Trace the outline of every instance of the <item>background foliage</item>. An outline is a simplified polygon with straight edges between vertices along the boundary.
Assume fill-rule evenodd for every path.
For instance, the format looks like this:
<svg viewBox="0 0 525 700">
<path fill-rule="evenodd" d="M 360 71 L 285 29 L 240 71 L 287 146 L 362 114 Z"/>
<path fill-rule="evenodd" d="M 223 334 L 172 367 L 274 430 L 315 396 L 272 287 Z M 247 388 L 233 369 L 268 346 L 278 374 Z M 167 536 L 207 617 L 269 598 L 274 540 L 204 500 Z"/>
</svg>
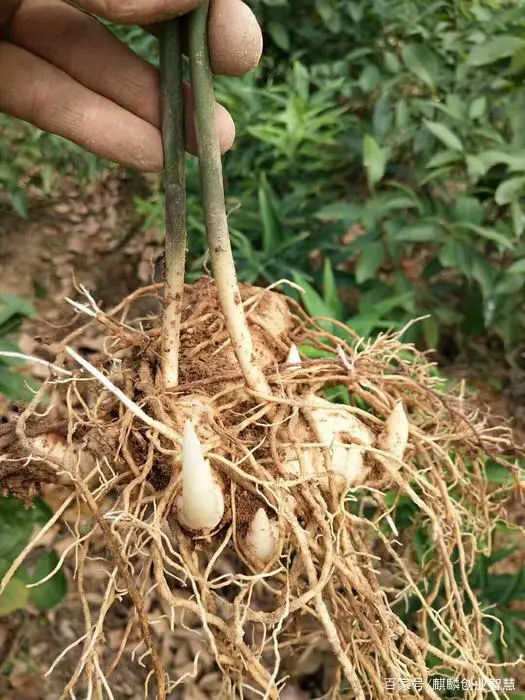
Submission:
<svg viewBox="0 0 525 700">
<path fill-rule="evenodd" d="M 525 180 L 525 95 L 522 76 L 525 69 L 524 2 L 465 2 L 308 0 L 300 5 L 274 0 L 252 2 L 266 31 L 265 61 L 259 72 L 239 81 L 218 81 L 220 98 L 234 114 L 238 130 L 237 149 L 225 159 L 231 228 L 241 275 L 251 281 L 272 281 L 293 272 L 311 277 L 322 292 L 323 260 L 330 260 L 342 301 L 332 310 L 364 334 L 430 312 L 431 318 L 411 329 L 413 341 L 420 332 L 429 347 L 452 342 L 452 353 L 471 348 L 484 335 L 511 349 L 523 340 L 525 259 L 523 196 Z M 191 208 L 194 270 L 200 269 L 203 248 L 198 201 L 194 197 Z M 162 212 L 158 197 L 138 205 L 150 215 L 156 210 L 159 224 Z"/>
<path fill-rule="evenodd" d="M 47 611 L 61 602 L 67 591 L 67 580 L 63 571 L 59 567 L 59 558 L 56 551 L 40 547 L 26 564 L 17 570 L 0 597 L 0 619 L 29 605 L 41 612 Z M 4 497 L 0 496 L 0 578 L 8 571 L 12 563 L 28 543 L 35 530 L 39 530 L 53 515 L 49 506 L 40 499 L 36 499 L 30 508 L 25 508 L 21 501 L 10 496 Z M 36 583 L 40 584 L 31 588 L 27 586 Z"/>
<path fill-rule="evenodd" d="M 279 0 L 251 0 L 265 30 L 265 57 L 259 70 L 240 80 L 217 79 L 218 98 L 233 112 L 238 135 L 235 149 L 224 161 L 232 235 L 240 276 L 247 281 L 269 282 L 295 274 L 311 281 L 322 294 L 323 262 L 329 259 L 338 289 L 336 314 L 365 334 L 430 312 L 430 318 L 412 327 L 406 338 L 444 349 L 450 356 L 477 346 L 482 335 L 509 350 L 519 345 L 524 335 L 525 229 L 524 193 L 525 179 L 525 3 L 521 0 L 436 1 L 418 0 L 306 0 L 300 4 Z M 0 181 L 9 192 L 12 206 L 23 216 L 28 209 L 23 190 L 28 178 L 37 179 L 50 191 L 66 168 L 89 179 L 102 164 L 56 138 L 1 118 L 0 127 L 4 134 Z M 189 157 L 191 276 L 201 272 L 205 249 L 195 159 Z M 138 29 L 111 28 L 138 53 L 156 62 L 156 40 Z M 145 226 L 162 230 L 163 206 L 161 193 L 154 188 L 150 196 L 137 201 Z"/>
<path fill-rule="evenodd" d="M 28 301 L 13 295 L 0 294 L 0 353 L 7 353 L 0 356 L 0 394 L 12 400 L 29 401 L 34 394 L 30 391 L 36 387 L 36 382 L 31 378 L 25 377 L 12 369 L 25 363 L 15 356 L 21 351 L 13 340 L 13 335 L 18 329 L 22 320 L 34 316 L 35 312 L 32 304 Z"/>
</svg>

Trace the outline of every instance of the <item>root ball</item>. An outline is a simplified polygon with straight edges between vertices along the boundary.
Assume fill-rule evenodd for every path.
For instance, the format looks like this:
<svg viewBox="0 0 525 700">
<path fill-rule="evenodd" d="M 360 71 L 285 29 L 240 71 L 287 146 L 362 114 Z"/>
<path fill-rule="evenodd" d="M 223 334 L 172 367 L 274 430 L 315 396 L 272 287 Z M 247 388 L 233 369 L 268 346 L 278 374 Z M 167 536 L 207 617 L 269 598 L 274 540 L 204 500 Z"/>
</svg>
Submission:
<svg viewBox="0 0 525 700">
<path fill-rule="evenodd" d="M 246 388 L 230 345 L 213 283 L 207 277 L 186 288 L 182 321 L 180 384 L 166 392 L 158 380 L 160 343 L 159 317 L 134 318 L 134 303 L 156 297 L 158 286 L 145 289 L 119 305 L 118 314 L 97 315 L 106 332 L 105 349 L 89 361 L 108 381 L 105 386 L 71 363 L 74 374 L 70 382 L 50 383 L 23 414 L 0 462 L 0 484 L 6 486 L 22 456 L 37 478 L 43 465 L 50 473 L 70 475 L 71 493 L 93 513 L 92 529 L 77 542 L 77 554 L 81 561 L 99 549 L 100 539 L 118 576 L 107 583 L 107 596 L 96 625 L 89 616 L 85 646 L 89 669 L 100 668 L 100 642 L 108 609 L 126 594 L 136 609 L 127 634 L 140 634 L 163 698 L 186 680 L 160 664 L 157 648 L 161 641 L 147 611 L 162 611 L 168 620 L 182 619 L 194 639 L 195 678 L 201 674 L 197 652 L 209 655 L 222 683 L 219 698 L 245 697 L 249 684 L 267 698 L 278 699 L 284 677 L 297 677 L 297 660 L 323 656 L 326 672 L 317 679 L 316 691 L 338 698 L 386 698 L 385 677 L 429 678 L 428 654 L 445 665 L 450 673 L 468 678 L 490 677 L 491 671 L 483 652 L 484 615 L 471 588 L 468 570 L 503 509 L 504 489 L 491 490 L 483 468 L 488 454 L 512 472 L 517 469 L 501 455 L 513 448 L 510 430 L 490 425 L 476 408 L 465 414 L 464 398 L 443 390 L 425 357 L 394 334 L 356 343 L 354 334 L 332 336 L 314 323 L 295 303 L 274 292 L 244 285 L 241 293 L 253 340 L 255 360 L 264 371 L 272 396 L 260 396 Z M 54 416 L 74 444 L 91 446 L 87 475 L 54 445 L 36 444 L 28 426 L 38 425 L 37 405 L 45 392 L 53 394 Z M 425 544 L 426 557 L 421 561 L 412 536 L 416 527 Z M 129 402 L 125 404 L 110 385 L 116 375 Z M 440 643 L 429 642 L 424 621 L 430 619 Z M 412 513 L 408 527 L 396 508 L 399 502 Z M 293 344 L 301 349 L 300 361 L 286 362 Z M 86 580 L 78 578 L 79 593 L 86 600 Z M 308 348 L 315 349 L 318 360 L 307 360 Z M 435 600 L 425 595 L 430 580 Z M 347 402 L 333 403 L 336 394 Z"/>
</svg>

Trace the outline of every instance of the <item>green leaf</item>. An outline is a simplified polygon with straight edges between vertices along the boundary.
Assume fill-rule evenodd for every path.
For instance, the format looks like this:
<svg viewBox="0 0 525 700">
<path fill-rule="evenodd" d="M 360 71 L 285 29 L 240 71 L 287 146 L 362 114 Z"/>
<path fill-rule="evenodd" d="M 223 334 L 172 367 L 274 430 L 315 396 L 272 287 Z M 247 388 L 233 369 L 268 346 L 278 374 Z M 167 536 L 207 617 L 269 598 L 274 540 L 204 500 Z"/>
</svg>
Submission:
<svg viewBox="0 0 525 700">
<path fill-rule="evenodd" d="M 398 324 L 393 320 L 387 319 L 382 319 L 377 313 L 371 312 L 369 313 L 359 313 L 346 321 L 346 325 L 361 337 L 366 338 L 370 336 L 374 332 L 382 330 L 389 330 L 393 328 L 397 328 Z"/>
<path fill-rule="evenodd" d="M 42 612 L 49 610 L 57 605 L 63 600 L 67 593 L 67 579 L 62 569 L 59 569 L 52 577 L 43 583 L 33 588 L 28 589 L 30 601 Z M 59 557 L 55 551 L 50 551 L 41 555 L 37 562 L 30 579 L 30 583 L 35 583 L 44 578 L 53 571 L 59 562 Z"/>
<path fill-rule="evenodd" d="M 0 559 L 13 560 L 23 549 L 30 539 L 33 529 L 33 524 L 31 513 L 23 509 L 23 504 L 17 499 L 8 499 L 0 498 L 0 506 L 2 509 L 0 513 Z M 15 502 L 16 510 L 9 507 Z"/>
<path fill-rule="evenodd" d="M 9 615 L 17 610 L 25 607 L 29 597 L 29 590 L 21 579 L 17 577 L 13 577 L 0 597 L 0 617 Z"/>
<path fill-rule="evenodd" d="M 322 317 L 329 318 L 333 317 L 332 311 L 325 301 L 303 276 L 297 272 L 293 272 L 292 275 L 294 282 L 304 289 L 303 299 L 305 307 L 309 314 L 313 317 Z M 327 321 L 322 321 L 318 323 L 329 332 L 333 331 L 333 324 Z"/>
<path fill-rule="evenodd" d="M 367 93 L 372 91 L 376 89 L 379 85 L 381 81 L 381 74 L 379 70 L 376 66 L 372 64 L 368 64 L 362 72 L 358 82 L 359 86 L 363 92 Z"/>
<path fill-rule="evenodd" d="M 288 31 L 282 23 L 271 21 L 267 23 L 266 28 L 271 39 L 278 47 L 284 51 L 288 52 L 290 48 L 290 40 Z"/>
<path fill-rule="evenodd" d="M 330 352 L 326 350 L 323 350 L 306 345 L 301 345 L 298 347 L 300 354 L 305 356 L 309 359 L 318 359 L 330 357 L 334 357 L 334 352 Z"/>
<path fill-rule="evenodd" d="M 11 371 L 4 365 L 0 362 L 0 393 L 12 400 L 19 401 L 27 401 L 31 399 L 33 395 L 28 387 L 32 387 L 34 389 L 38 388 L 38 382 L 32 378 Z"/>
<path fill-rule="evenodd" d="M 502 35 L 490 40 L 473 48 L 467 58 L 466 63 L 471 66 L 484 66 L 512 56 L 518 51 L 525 46 L 525 41 L 515 36 L 507 35 Z"/>
<path fill-rule="evenodd" d="M 428 348 L 433 349 L 437 348 L 439 341 L 440 334 L 439 330 L 439 326 L 435 318 L 432 316 L 423 320 L 423 331 L 425 340 Z"/>
<path fill-rule="evenodd" d="M 434 155 L 428 162 L 426 166 L 427 169 L 438 168 L 451 163 L 457 162 L 461 160 L 461 155 L 456 151 L 444 151 Z"/>
<path fill-rule="evenodd" d="M 484 96 L 482 96 L 477 98 L 471 103 L 469 111 L 469 115 L 471 119 L 478 119 L 482 117 L 485 113 L 487 108 L 487 98 Z"/>
<path fill-rule="evenodd" d="M 372 126 L 374 135 L 380 138 L 386 137 L 391 131 L 391 124 L 392 120 L 390 99 L 388 94 L 384 94 L 377 102 L 374 108 L 372 116 Z"/>
<path fill-rule="evenodd" d="M 373 277 L 379 268 L 383 261 L 385 256 L 385 249 L 383 243 L 376 241 L 378 242 L 368 242 L 363 248 L 360 254 L 356 265 L 355 272 L 356 281 L 360 284 Z"/>
<path fill-rule="evenodd" d="M 453 225 L 456 227 L 463 228 L 471 231 L 486 239 L 494 242 L 509 250 L 513 250 L 513 244 L 503 234 L 499 233 L 496 229 L 478 226 L 467 222 L 458 222 Z"/>
<path fill-rule="evenodd" d="M 483 161 L 479 156 L 470 154 L 465 156 L 468 174 L 470 179 L 475 182 L 486 173 L 487 169 Z"/>
<path fill-rule="evenodd" d="M 0 352 L 20 352 L 20 348 L 14 343 L 8 341 L 0 336 Z M 25 363 L 25 361 L 18 358 L 13 358 L 4 356 L 0 356 L 0 363 L 4 363 L 6 365 L 14 367 L 19 366 L 23 366 Z"/>
<path fill-rule="evenodd" d="M 265 174 L 261 176 L 258 192 L 259 208 L 261 218 L 262 230 L 262 244 L 263 252 L 270 255 L 278 249 L 282 237 L 282 233 L 277 213 L 273 203 L 274 194 Z"/>
<path fill-rule="evenodd" d="M 502 205 L 508 204 L 513 201 L 518 200 L 525 190 L 525 176 L 517 176 L 503 181 L 497 188 L 494 196 L 497 204 L 501 206 Z"/>
<path fill-rule="evenodd" d="M 525 69 L 525 46 L 514 53 L 511 63 L 510 69 L 510 73 L 514 75 L 522 73 Z"/>
<path fill-rule="evenodd" d="M 9 320 L 14 316 L 28 317 L 31 318 L 35 316 L 35 310 L 33 305 L 28 301 L 22 298 L 8 294 L 0 294 L 0 326 L 4 325 Z"/>
<path fill-rule="evenodd" d="M 510 153 L 506 151 L 497 149 L 489 149 L 479 153 L 477 156 L 482 162 L 484 166 L 484 170 L 483 174 L 495 165 L 504 164 L 508 166 L 509 170 L 514 171 L 525 171 L 525 152 L 521 150 Z"/>
<path fill-rule="evenodd" d="M 470 259 L 469 250 L 459 242 L 455 240 L 450 240 L 439 249 L 438 257 L 439 261 L 444 268 L 457 268 L 465 275 L 470 274 Z"/>
<path fill-rule="evenodd" d="M 506 582 L 505 589 L 503 596 L 499 599 L 498 604 L 503 605 L 513 600 L 522 600 L 525 594 L 525 593 L 522 589 L 525 578 L 525 567 L 521 567 L 510 579 L 507 584 Z M 501 577 L 505 576 L 506 581 L 507 579 L 506 575 L 500 575 Z"/>
<path fill-rule="evenodd" d="M 306 67 L 300 61 L 296 60 L 293 64 L 292 72 L 293 78 L 293 86 L 296 91 L 305 102 L 308 100 L 310 89 L 310 76 Z"/>
<path fill-rule="evenodd" d="M 507 274 L 502 277 L 499 282 L 495 285 L 493 295 L 496 296 L 503 296 L 508 298 L 508 296 L 519 292 L 525 283 L 525 279 L 520 275 L 509 275 Z"/>
<path fill-rule="evenodd" d="M 407 128 L 410 121 L 410 112 L 407 101 L 402 99 L 396 103 L 395 108 L 395 116 L 396 128 L 400 131 Z"/>
<path fill-rule="evenodd" d="M 334 318 L 341 320 L 343 316 L 343 306 L 339 297 L 339 293 L 330 259 L 325 258 L 323 272 L 323 294 L 324 300 L 328 306 L 332 311 Z"/>
<path fill-rule="evenodd" d="M 478 225 L 482 224 L 485 216 L 482 204 L 476 197 L 466 196 L 458 196 L 453 203 L 452 211 L 455 221 L 463 221 Z"/>
<path fill-rule="evenodd" d="M 373 137 L 369 135 L 365 135 L 363 141 L 363 163 L 367 171 L 368 180 L 370 185 L 375 185 L 383 178 L 389 157 L 390 149 L 381 147 Z"/>
<path fill-rule="evenodd" d="M 347 405 L 351 405 L 350 398 L 350 393 L 347 387 L 343 385 L 339 385 L 327 388 L 324 392 L 327 399 L 335 403 L 342 403 Z"/>
<path fill-rule="evenodd" d="M 10 526 L 16 521 L 22 521 L 23 523 L 31 521 L 35 524 L 43 525 L 52 517 L 53 512 L 49 505 L 40 498 L 35 498 L 31 506 L 27 508 L 23 501 L 13 496 L 0 497 L 0 528 L 5 520 Z M 4 556 L 0 553 L 0 559 Z"/>
<path fill-rule="evenodd" d="M 400 62 L 396 54 L 392 52 L 387 51 L 383 53 L 383 60 L 385 69 L 391 73 L 396 74 L 398 73 L 401 67 Z"/>
<path fill-rule="evenodd" d="M 512 485 L 515 481 L 512 471 L 507 467 L 492 460 L 488 460 L 485 466 L 485 471 L 488 483 L 492 484 L 507 485 Z"/>
<path fill-rule="evenodd" d="M 509 274 L 525 274 L 525 258 L 516 261 L 510 265 L 506 272 Z"/>
<path fill-rule="evenodd" d="M 442 228 L 434 224 L 417 224 L 419 225 L 406 226 L 397 231 L 388 235 L 389 240 L 408 242 L 436 242 L 442 239 L 444 232 Z"/>
<path fill-rule="evenodd" d="M 488 557 L 483 557 L 487 560 L 489 567 L 496 563 L 502 561 L 510 556 L 521 548 L 521 545 L 518 543 L 505 548 L 500 549 L 494 552 Z M 506 483 L 501 481 L 497 481 L 490 482 L 489 478 L 489 483 Z M 497 463 L 492 462 L 493 465 Z"/>
<path fill-rule="evenodd" d="M 397 308 L 402 308 L 409 304 L 413 298 L 414 294 L 413 290 L 394 295 L 389 294 L 389 296 L 379 301 L 375 299 L 367 304 L 361 302 L 360 309 L 367 309 L 369 308 L 378 314 L 378 318 L 382 318 L 386 314 Z"/>
<path fill-rule="evenodd" d="M 333 33 L 338 33 L 341 31 L 342 19 L 342 15 L 333 4 L 332 0 L 315 0 L 315 6 L 317 11 L 327 28 Z"/>
<path fill-rule="evenodd" d="M 353 223 L 359 220 L 361 213 L 361 207 L 356 204 L 337 202 L 325 206 L 320 209 L 314 214 L 314 218 L 321 221 L 343 221 L 349 223 Z"/>
<path fill-rule="evenodd" d="M 20 217 L 24 218 L 28 218 L 29 214 L 29 204 L 26 193 L 22 190 L 18 189 L 11 194 L 11 203 L 14 210 Z"/>
<path fill-rule="evenodd" d="M 53 511 L 49 505 L 44 501 L 40 498 L 36 498 L 33 503 L 31 508 L 29 509 L 33 522 L 38 525 L 44 525 L 50 520 L 53 515 Z"/>
<path fill-rule="evenodd" d="M 511 213 L 514 233 L 517 238 L 520 238 L 522 234 L 525 229 L 525 214 L 522 209 L 518 201 L 511 201 Z"/>
<path fill-rule="evenodd" d="M 463 147 L 462 143 L 458 136 L 442 123 L 428 120 L 424 120 L 425 125 L 432 134 L 446 146 L 450 149 L 458 151 L 462 151 Z"/>
<path fill-rule="evenodd" d="M 471 277 L 476 280 L 480 286 L 485 299 L 489 299 L 492 293 L 495 276 L 495 271 L 484 257 L 472 250 L 471 261 Z"/>
<path fill-rule="evenodd" d="M 410 209 L 417 209 L 421 212 L 421 204 L 419 200 L 404 195 L 390 194 L 385 195 L 379 195 L 368 199 L 361 213 L 361 221 L 366 229 L 373 229 L 377 223 L 387 216 L 390 212 L 394 211 Z"/>
<path fill-rule="evenodd" d="M 406 44 L 402 50 L 402 59 L 407 69 L 432 88 L 438 83 L 441 61 L 437 54 L 428 47 L 421 44 Z"/>
</svg>

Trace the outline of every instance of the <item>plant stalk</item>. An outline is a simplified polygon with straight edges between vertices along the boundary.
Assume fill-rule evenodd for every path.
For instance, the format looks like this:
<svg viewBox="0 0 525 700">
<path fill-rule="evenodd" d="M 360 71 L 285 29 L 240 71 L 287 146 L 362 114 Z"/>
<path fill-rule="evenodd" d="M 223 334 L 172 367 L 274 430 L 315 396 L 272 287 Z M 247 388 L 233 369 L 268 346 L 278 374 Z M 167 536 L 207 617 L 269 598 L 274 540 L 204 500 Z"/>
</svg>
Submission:
<svg viewBox="0 0 525 700">
<path fill-rule="evenodd" d="M 181 33 L 181 20 L 175 19 L 164 23 L 160 41 L 161 104 L 162 114 L 162 133 L 164 156 L 164 171 L 163 175 L 165 198 L 166 233 L 165 238 L 165 294 L 162 330 L 162 371 L 164 388 L 170 388 L 178 384 L 179 363 L 180 329 L 184 286 L 186 247 L 187 243 L 186 220 L 185 146 L 184 119 L 183 64 Z"/>
<path fill-rule="evenodd" d="M 207 241 L 220 303 L 234 351 L 248 387 L 257 392 L 267 395 L 271 393 L 263 373 L 253 361 L 253 348 L 251 336 L 245 317 L 235 269 L 229 234 L 225 204 L 220 147 L 215 124 L 215 104 L 212 73 L 210 63 L 207 36 L 207 22 L 209 1 L 205 1 L 191 13 L 189 20 L 189 61 L 195 108 L 195 124 L 199 157 L 201 189 L 204 206 Z"/>
</svg>

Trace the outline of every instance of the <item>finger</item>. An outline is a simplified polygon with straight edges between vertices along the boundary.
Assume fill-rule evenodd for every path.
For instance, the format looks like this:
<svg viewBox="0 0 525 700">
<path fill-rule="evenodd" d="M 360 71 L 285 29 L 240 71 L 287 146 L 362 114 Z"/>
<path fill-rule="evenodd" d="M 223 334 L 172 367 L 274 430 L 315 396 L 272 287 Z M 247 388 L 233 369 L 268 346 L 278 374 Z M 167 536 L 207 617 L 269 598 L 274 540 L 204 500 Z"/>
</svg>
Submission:
<svg viewBox="0 0 525 700">
<path fill-rule="evenodd" d="M 259 63 L 263 48 L 263 40 L 261 31 L 255 16 L 248 6 L 241 0 L 212 0 L 209 18 L 209 43 L 212 68 L 216 74 L 235 76 L 243 75 L 254 68 Z"/>
<path fill-rule="evenodd" d="M 8 37 L 12 42 L 37 55 L 61 69 L 87 88 L 106 97 L 156 126 L 160 125 L 159 102 L 159 84 L 158 73 L 153 66 L 140 58 L 114 37 L 100 22 L 59 0 L 26 0 L 10 25 Z"/>
<path fill-rule="evenodd" d="M 156 127 L 160 127 L 160 96 L 158 71 L 150 64 L 133 53 L 96 20 L 61 2 L 54 0 L 26 0 L 11 25 L 9 37 L 14 43 L 25 48 L 61 69 L 86 88 L 103 96 Z M 234 124 L 228 112 L 221 106 L 217 104 L 216 121 L 222 153 L 231 147 L 235 134 Z M 190 90 L 186 85 L 185 92 L 187 99 L 186 142 L 190 152 L 196 153 L 196 142 L 191 113 Z"/>
<path fill-rule="evenodd" d="M 74 0 L 77 6 L 85 10 L 110 21 L 121 24 L 145 24 L 157 22 L 181 15 L 190 11 L 200 4 L 201 0 L 149 0 L 145 3 L 145 0 Z"/>
<path fill-rule="evenodd" d="M 2 4 L 0 4 L 0 28 L 5 26 L 10 20 L 14 15 L 16 11 L 20 4 L 21 0 L 3 0 Z"/>
<path fill-rule="evenodd" d="M 208 28 L 210 55 L 213 72 L 218 75 L 237 76 L 244 75 L 258 65 L 262 54 L 263 46 L 263 39 L 261 29 L 254 14 L 243 0 L 211 0 Z M 159 38 L 161 31 L 161 25 L 151 25 L 146 30 Z M 187 54 L 187 38 L 184 34 L 182 43 Z"/>
<path fill-rule="evenodd" d="M 105 98 L 85 88 L 61 70 L 19 47 L 0 41 L 0 74 L 2 78 L 0 89 L 0 111 L 30 122 L 39 128 L 60 135 L 101 156 L 144 171 L 155 171 L 162 169 L 163 159 L 160 133 L 156 127 Z"/>
</svg>

